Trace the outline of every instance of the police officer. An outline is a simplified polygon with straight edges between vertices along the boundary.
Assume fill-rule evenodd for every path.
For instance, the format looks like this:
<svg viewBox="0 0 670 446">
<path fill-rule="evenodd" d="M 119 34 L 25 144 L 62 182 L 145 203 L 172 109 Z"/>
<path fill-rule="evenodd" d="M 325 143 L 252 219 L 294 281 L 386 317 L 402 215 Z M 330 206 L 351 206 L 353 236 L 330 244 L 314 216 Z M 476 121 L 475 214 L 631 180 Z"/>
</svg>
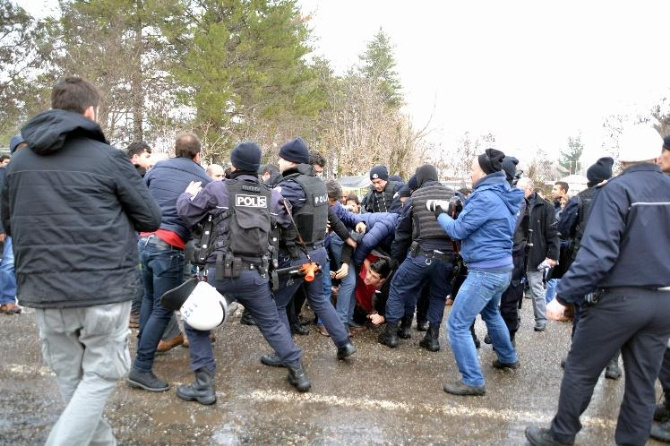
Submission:
<svg viewBox="0 0 670 446">
<path fill-rule="evenodd" d="M 178 200 L 177 209 L 180 216 L 189 226 L 194 226 L 210 214 L 214 220 L 213 249 L 207 260 L 208 282 L 221 293 L 240 302 L 250 313 L 262 334 L 289 370 L 288 380 L 300 392 L 307 392 L 312 387 L 301 362 L 301 350 L 294 344 L 287 325 L 281 323 L 269 286 L 267 247 L 263 242 L 270 239 L 271 213 L 277 213 L 277 224 L 288 224 L 287 216 L 280 203 L 281 197 L 278 192 L 272 191 L 260 183 L 256 173 L 260 165 L 261 151 L 255 142 L 242 142 L 233 149 L 231 156 L 232 176 L 220 182 L 212 182 L 201 190 L 198 182 L 191 183 Z M 195 373 L 195 383 L 179 386 L 177 396 L 185 400 L 197 401 L 203 404 L 212 404 L 216 402 L 214 383 L 215 362 L 208 331 L 197 330 L 184 323 L 190 343 L 191 368 Z"/>
<path fill-rule="evenodd" d="M 391 248 L 392 259 L 401 264 L 392 280 L 386 308 L 386 324 L 384 330 L 378 337 L 378 342 L 394 349 L 398 344 L 398 325 L 402 318 L 404 327 L 411 324 L 419 293 L 417 291 L 428 285 L 430 296 L 427 316 L 429 327 L 424 338 L 420 342 L 420 346 L 432 352 L 439 351 L 439 329 L 443 316 L 447 296 L 451 291 L 450 278 L 453 270 L 454 254 L 454 243 L 438 224 L 433 213 L 426 208 L 426 200 L 448 200 L 454 196 L 453 192 L 439 183 L 436 168 L 428 163 L 416 169 L 415 176 L 418 187 L 405 203 L 396 231 L 396 235 Z"/>
<path fill-rule="evenodd" d="M 295 138 L 282 146 L 279 152 L 279 168 L 282 173 L 282 178 L 277 186 L 285 200 L 287 210 L 292 216 L 292 224 L 281 228 L 279 258 L 279 269 L 315 262 L 324 266 L 328 260 L 324 242 L 328 217 L 329 202 L 325 184 L 321 179 L 315 176 L 314 169 L 309 164 L 309 151 L 305 142 L 300 138 Z M 348 331 L 339 318 L 330 301 L 330 296 L 324 295 L 323 274 L 317 274 L 312 281 L 305 281 L 307 299 L 311 308 L 321 320 L 337 348 L 337 358 L 341 360 L 355 353 L 356 349 L 349 339 Z M 289 325 L 286 308 L 298 288 L 303 282 L 302 278 L 284 275 L 280 277 L 279 288 L 275 295 L 275 301 L 281 318 L 288 331 Z M 276 354 L 262 355 L 261 362 L 266 365 L 283 367 L 286 363 L 276 351 Z"/>
<path fill-rule="evenodd" d="M 587 226 L 576 258 L 558 286 L 556 303 L 550 304 L 550 313 L 564 311 L 563 305 L 574 303 L 585 306 L 585 295 L 596 292 L 577 327 L 566 362 L 557 412 L 548 430 L 532 426 L 526 429 L 526 436 L 532 445 L 572 445 L 581 425 L 578 419 L 588 406 L 599 375 L 617 350 L 621 349 L 626 375 L 626 383 L 615 435 L 616 444 L 644 445 L 648 439 L 655 403 L 654 385 L 670 333 L 670 263 L 666 260 L 670 248 L 670 180 L 654 163 L 662 144 L 659 134 L 650 127 L 638 125 L 625 131 L 619 138 L 619 157 L 623 169 L 622 173 L 602 187 L 593 201 Z"/>
</svg>

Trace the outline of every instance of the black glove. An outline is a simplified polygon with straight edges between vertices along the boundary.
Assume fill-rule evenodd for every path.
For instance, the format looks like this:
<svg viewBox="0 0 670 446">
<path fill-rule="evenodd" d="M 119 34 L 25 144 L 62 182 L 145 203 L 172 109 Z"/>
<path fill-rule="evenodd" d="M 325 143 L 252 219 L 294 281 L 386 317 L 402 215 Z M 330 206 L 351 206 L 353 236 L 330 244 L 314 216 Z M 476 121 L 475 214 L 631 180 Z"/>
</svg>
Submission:
<svg viewBox="0 0 670 446">
<path fill-rule="evenodd" d="M 436 218 L 438 218 L 440 214 L 444 213 L 448 215 L 448 211 L 443 209 L 440 205 L 436 205 L 434 209 L 434 213 Z"/>
</svg>

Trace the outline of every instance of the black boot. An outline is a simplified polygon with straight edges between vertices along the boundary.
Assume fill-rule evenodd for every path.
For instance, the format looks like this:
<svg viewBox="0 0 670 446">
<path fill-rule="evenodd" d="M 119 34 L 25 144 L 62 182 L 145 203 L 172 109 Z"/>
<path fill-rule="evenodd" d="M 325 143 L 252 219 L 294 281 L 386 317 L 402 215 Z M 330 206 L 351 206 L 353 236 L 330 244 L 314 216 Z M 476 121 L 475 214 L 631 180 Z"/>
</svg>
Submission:
<svg viewBox="0 0 670 446">
<path fill-rule="evenodd" d="M 428 330 L 428 328 L 429 324 L 427 320 L 421 320 L 417 318 L 417 331 L 424 332 Z"/>
<path fill-rule="evenodd" d="M 299 392 L 307 392 L 311 388 L 311 384 L 306 374 L 303 366 L 300 360 L 288 365 L 287 366 L 289 372 L 287 378 L 290 384 L 294 386 Z"/>
<path fill-rule="evenodd" d="M 309 329 L 303 326 L 296 322 L 290 325 L 291 333 L 294 335 L 309 335 Z"/>
<path fill-rule="evenodd" d="M 436 352 L 440 350 L 439 339 L 439 325 L 430 324 L 429 328 L 424 338 L 420 341 L 419 345 L 423 348 L 427 350 L 432 352 Z"/>
<path fill-rule="evenodd" d="M 606 365 L 605 376 L 606 378 L 615 380 L 620 378 L 622 373 L 618 363 L 619 355 L 618 351 L 613 358 L 611 358 L 607 366 Z"/>
<path fill-rule="evenodd" d="M 180 385 L 176 392 L 178 397 L 187 401 L 196 401 L 204 405 L 210 405 L 215 403 L 217 399 L 215 390 L 213 374 L 204 369 L 200 369 L 195 372 L 195 382 L 191 384 Z"/>
<path fill-rule="evenodd" d="M 242 314 L 242 316 L 240 320 L 240 323 L 245 324 L 243 325 L 255 326 L 256 324 L 249 312 L 245 309 Z"/>
<path fill-rule="evenodd" d="M 398 323 L 391 323 L 387 322 L 383 330 L 379 335 L 378 342 L 391 348 L 396 348 L 398 345 Z"/>
<path fill-rule="evenodd" d="M 475 326 L 474 323 L 470 326 L 470 330 L 476 349 L 482 348 L 481 347 L 481 343 L 478 338 L 475 330 Z"/>
<path fill-rule="evenodd" d="M 664 422 L 666 423 L 656 424 L 652 425 L 650 435 L 650 437 L 663 442 L 670 443 L 670 422 Z"/>
<path fill-rule="evenodd" d="M 413 320 L 413 316 L 406 316 L 402 318 L 398 332 L 398 337 L 399 337 L 403 339 L 407 339 L 411 338 L 411 325 Z"/>
</svg>

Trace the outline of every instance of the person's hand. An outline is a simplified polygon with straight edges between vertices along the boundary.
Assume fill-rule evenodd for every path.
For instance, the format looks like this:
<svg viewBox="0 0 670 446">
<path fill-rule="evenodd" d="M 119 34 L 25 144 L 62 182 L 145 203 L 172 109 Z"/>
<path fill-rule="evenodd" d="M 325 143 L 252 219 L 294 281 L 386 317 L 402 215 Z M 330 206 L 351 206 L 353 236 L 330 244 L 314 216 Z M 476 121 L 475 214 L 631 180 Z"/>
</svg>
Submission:
<svg viewBox="0 0 670 446">
<path fill-rule="evenodd" d="M 355 250 L 357 247 L 357 243 L 353 238 L 349 237 L 345 242 L 346 244 L 350 246 Z"/>
<path fill-rule="evenodd" d="M 355 227 L 355 231 L 358 233 L 365 233 L 367 229 L 366 224 L 363 222 L 358 222 Z"/>
<path fill-rule="evenodd" d="M 546 311 L 547 319 L 551 320 L 562 321 L 567 321 L 569 318 L 565 314 L 567 307 L 561 304 L 555 299 L 554 299 L 546 305 Z"/>
<path fill-rule="evenodd" d="M 0 243 L 4 243 L 6 241 L 6 237 L 7 237 L 6 233 L 0 233 Z"/>
<path fill-rule="evenodd" d="M 559 263 L 555 260 L 549 258 L 545 258 L 545 262 L 552 268 L 558 264 Z"/>
<path fill-rule="evenodd" d="M 385 317 L 377 313 L 373 313 L 375 314 L 371 314 L 367 315 L 368 319 L 370 319 L 371 323 L 376 326 L 378 326 L 384 323 L 385 321 Z"/>
<path fill-rule="evenodd" d="M 187 187 L 185 191 L 185 193 L 187 193 L 193 196 L 197 195 L 200 190 L 202 189 L 201 184 L 202 186 L 202 182 L 198 181 L 192 181 Z"/>
<path fill-rule="evenodd" d="M 349 266 L 347 263 L 343 263 L 340 268 L 340 269 L 336 271 L 335 279 L 341 279 L 347 276 L 348 274 Z"/>
</svg>

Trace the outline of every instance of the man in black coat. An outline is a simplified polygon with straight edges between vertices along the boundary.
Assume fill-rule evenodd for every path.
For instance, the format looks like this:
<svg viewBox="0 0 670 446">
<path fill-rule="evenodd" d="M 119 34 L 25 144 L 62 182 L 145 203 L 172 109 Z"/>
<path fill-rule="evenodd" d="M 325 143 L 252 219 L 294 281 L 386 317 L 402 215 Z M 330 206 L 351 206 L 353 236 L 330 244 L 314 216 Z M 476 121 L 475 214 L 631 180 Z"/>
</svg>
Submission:
<svg viewBox="0 0 670 446">
<path fill-rule="evenodd" d="M 50 433 L 47 444 L 116 444 L 112 430 L 102 416 L 107 400 L 117 383 L 129 370 L 130 360 L 127 339 L 131 301 L 142 289 L 138 267 L 138 255 L 135 232 L 155 230 L 160 223 L 160 210 L 123 152 L 108 145 L 97 120 L 100 97 L 94 86 L 80 78 L 69 77 L 56 83 L 52 92 L 52 109 L 38 114 L 25 125 L 21 132 L 29 146 L 16 153 L 7 169 L 5 186 L 2 191 L 1 214 L 6 233 L 13 237 L 19 302 L 35 309 L 45 362 L 53 369 L 66 408 Z"/>
</svg>

